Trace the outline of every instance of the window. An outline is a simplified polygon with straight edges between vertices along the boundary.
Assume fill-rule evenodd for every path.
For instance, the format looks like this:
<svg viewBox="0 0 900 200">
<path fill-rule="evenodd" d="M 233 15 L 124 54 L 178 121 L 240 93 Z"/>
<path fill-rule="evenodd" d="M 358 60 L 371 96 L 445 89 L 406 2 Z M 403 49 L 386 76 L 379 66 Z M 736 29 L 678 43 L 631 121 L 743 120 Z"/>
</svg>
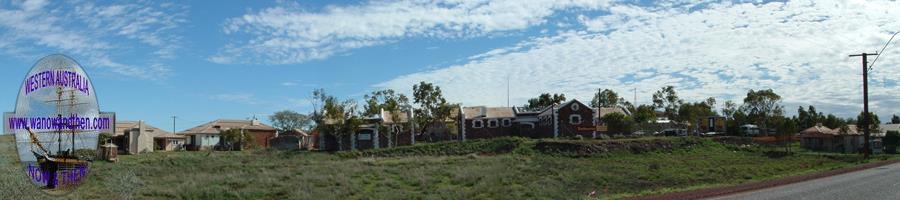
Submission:
<svg viewBox="0 0 900 200">
<path fill-rule="evenodd" d="M 506 118 L 504 120 L 503 118 L 502 125 L 504 127 L 508 127 L 512 125 L 511 120 L 512 119 Z"/>
<path fill-rule="evenodd" d="M 580 107 L 578 103 L 572 103 L 571 107 L 570 105 L 571 110 L 575 111 L 579 110 Z"/>
<path fill-rule="evenodd" d="M 500 125 L 499 124 L 497 119 L 492 119 L 488 121 L 488 127 L 491 128 L 496 128 Z"/>
<path fill-rule="evenodd" d="M 582 123 L 582 119 L 580 115 L 574 114 L 572 115 L 570 115 L 569 120 L 570 124 L 580 124 Z"/>
<path fill-rule="evenodd" d="M 372 139 L 372 135 L 370 134 L 359 134 L 358 137 L 359 135 L 358 139 L 361 140 L 370 140 Z"/>
<path fill-rule="evenodd" d="M 482 128 L 484 125 L 482 120 L 475 120 L 471 123 L 473 123 L 472 127 L 475 128 Z"/>
</svg>

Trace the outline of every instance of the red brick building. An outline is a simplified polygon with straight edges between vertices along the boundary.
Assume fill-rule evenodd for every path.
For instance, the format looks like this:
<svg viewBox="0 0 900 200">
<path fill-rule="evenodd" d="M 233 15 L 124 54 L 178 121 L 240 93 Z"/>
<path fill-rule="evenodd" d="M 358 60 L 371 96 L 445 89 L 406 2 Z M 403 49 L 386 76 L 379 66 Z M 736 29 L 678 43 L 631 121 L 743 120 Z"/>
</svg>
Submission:
<svg viewBox="0 0 900 200">
<path fill-rule="evenodd" d="M 619 107 L 599 108 L 592 108 L 576 100 L 572 100 L 561 104 L 549 106 L 537 111 L 513 107 L 488 107 L 482 106 L 461 108 L 457 118 L 462 139 L 473 139 L 509 136 L 518 136 L 534 138 L 548 138 L 571 137 L 578 135 L 587 138 L 595 138 L 599 134 L 606 134 L 605 125 L 600 120 L 600 116 L 611 113 L 620 113 L 626 115 L 630 115 L 627 110 Z"/>
<path fill-rule="evenodd" d="M 244 120 L 222 119 L 218 119 L 205 124 L 200 125 L 181 132 L 178 134 L 186 136 L 189 150 L 195 150 L 211 148 L 221 143 L 219 135 L 222 131 L 234 129 L 242 130 L 244 134 L 253 137 L 253 147 L 268 148 L 270 139 L 276 137 L 276 129 L 268 125 L 262 123 L 258 120 Z"/>
<path fill-rule="evenodd" d="M 541 138 L 548 138 L 571 137 L 578 135 L 589 138 L 596 136 L 596 123 L 594 109 L 574 99 L 559 105 L 551 105 L 541 111 L 537 116 L 538 120 L 534 137 Z"/>
<path fill-rule="evenodd" d="M 466 107 L 459 109 L 459 116 L 458 114 L 460 139 L 464 140 L 469 139 L 489 138 L 516 135 L 516 126 L 514 126 L 514 121 L 516 118 L 515 110 L 511 107 L 491 107 L 479 106 L 477 107 Z"/>
</svg>

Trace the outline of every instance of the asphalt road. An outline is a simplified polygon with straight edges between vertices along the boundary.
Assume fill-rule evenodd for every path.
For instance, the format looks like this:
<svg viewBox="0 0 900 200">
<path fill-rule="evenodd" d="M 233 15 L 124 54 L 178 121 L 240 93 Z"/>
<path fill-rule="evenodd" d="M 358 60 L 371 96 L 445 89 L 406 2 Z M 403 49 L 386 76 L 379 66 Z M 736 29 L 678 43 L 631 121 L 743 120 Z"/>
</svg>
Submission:
<svg viewBox="0 0 900 200">
<path fill-rule="evenodd" d="M 716 199 L 757 200 L 774 199 L 778 199 L 843 200 L 847 199 L 858 200 L 900 200 L 900 163 L 896 163 L 889 165 L 813 180 L 787 185 L 715 198 Z"/>
</svg>

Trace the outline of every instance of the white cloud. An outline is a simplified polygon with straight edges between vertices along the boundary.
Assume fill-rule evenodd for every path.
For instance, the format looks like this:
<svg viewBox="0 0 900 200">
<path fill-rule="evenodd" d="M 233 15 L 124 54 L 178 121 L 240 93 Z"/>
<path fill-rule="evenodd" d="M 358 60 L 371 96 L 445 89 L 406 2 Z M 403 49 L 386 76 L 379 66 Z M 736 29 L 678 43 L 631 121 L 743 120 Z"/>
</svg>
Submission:
<svg viewBox="0 0 900 200">
<path fill-rule="evenodd" d="M 502 0 L 496 1 L 474 0 L 450 0 L 418 1 L 409 0 L 405 1 L 374 1 L 358 5 L 338 6 L 330 6 L 318 11 L 310 11 L 295 5 L 284 5 L 263 10 L 227 20 L 224 29 L 226 34 L 245 36 L 245 40 L 237 40 L 221 49 L 219 53 L 208 59 L 217 63 L 236 63 L 245 62 L 275 64 L 301 63 L 306 61 L 326 58 L 349 50 L 383 44 L 410 37 L 441 38 L 461 38 L 481 36 L 525 29 L 537 25 L 545 23 L 547 17 L 561 10 L 597 10 L 607 6 L 606 1 L 586 0 Z"/>
<path fill-rule="evenodd" d="M 633 88 L 638 88 L 638 103 L 648 103 L 651 93 L 665 85 L 675 85 L 682 97 L 696 102 L 711 96 L 740 101 L 748 89 L 772 88 L 783 97 L 787 110 L 794 111 L 797 105 L 812 104 L 844 116 L 855 116 L 861 108 L 861 70 L 858 58 L 848 58 L 847 54 L 878 51 L 893 31 L 900 31 L 900 25 L 893 11 L 900 10 L 900 3 L 887 1 L 866 2 L 832 1 L 792 1 L 785 3 L 719 3 L 648 7 L 625 5 L 612 5 L 606 15 L 577 17 L 584 27 L 553 36 L 530 39 L 513 47 L 501 48 L 471 57 L 468 63 L 435 70 L 406 75 L 375 85 L 407 92 L 418 81 L 429 81 L 440 85 L 450 100 L 470 105 L 505 105 L 507 76 L 510 82 L 512 103 L 518 105 L 542 92 L 563 93 L 586 102 L 597 88 L 612 88 L 630 100 Z M 892 44 L 880 59 L 870 83 L 873 109 L 883 115 L 900 112 L 900 107 L 889 103 L 900 97 L 894 90 L 900 81 L 900 68 L 892 67 L 900 65 L 900 46 Z"/>
<path fill-rule="evenodd" d="M 164 62 L 173 58 L 181 39 L 173 33 L 177 27 L 185 22 L 186 7 L 170 4 L 153 4 L 147 2 L 130 4 L 96 5 L 90 2 L 62 2 L 27 1 L 19 3 L 13 3 L 13 7 L 0 8 L 0 43 L 4 48 L 3 53 L 18 57 L 35 60 L 47 52 L 58 52 L 86 59 L 81 61 L 86 67 L 101 67 L 118 74 L 145 79 L 157 79 L 166 77 L 170 70 Z M 138 56 L 143 59 L 133 59 Z"/>
</svg>

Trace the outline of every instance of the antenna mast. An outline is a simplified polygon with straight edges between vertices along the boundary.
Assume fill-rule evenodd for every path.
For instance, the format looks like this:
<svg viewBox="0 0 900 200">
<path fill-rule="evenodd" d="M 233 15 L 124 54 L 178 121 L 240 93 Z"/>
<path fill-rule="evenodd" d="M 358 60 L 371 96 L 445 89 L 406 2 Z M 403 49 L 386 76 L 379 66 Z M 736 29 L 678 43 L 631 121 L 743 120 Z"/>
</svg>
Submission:
<svg viewBox="0 0 900 200">
<path fill-rule="evenodd" d="M 510 78 L 508 74 L 507 79 L 507 107 L 511 106 L 510 105 Z"/>
</svg>

